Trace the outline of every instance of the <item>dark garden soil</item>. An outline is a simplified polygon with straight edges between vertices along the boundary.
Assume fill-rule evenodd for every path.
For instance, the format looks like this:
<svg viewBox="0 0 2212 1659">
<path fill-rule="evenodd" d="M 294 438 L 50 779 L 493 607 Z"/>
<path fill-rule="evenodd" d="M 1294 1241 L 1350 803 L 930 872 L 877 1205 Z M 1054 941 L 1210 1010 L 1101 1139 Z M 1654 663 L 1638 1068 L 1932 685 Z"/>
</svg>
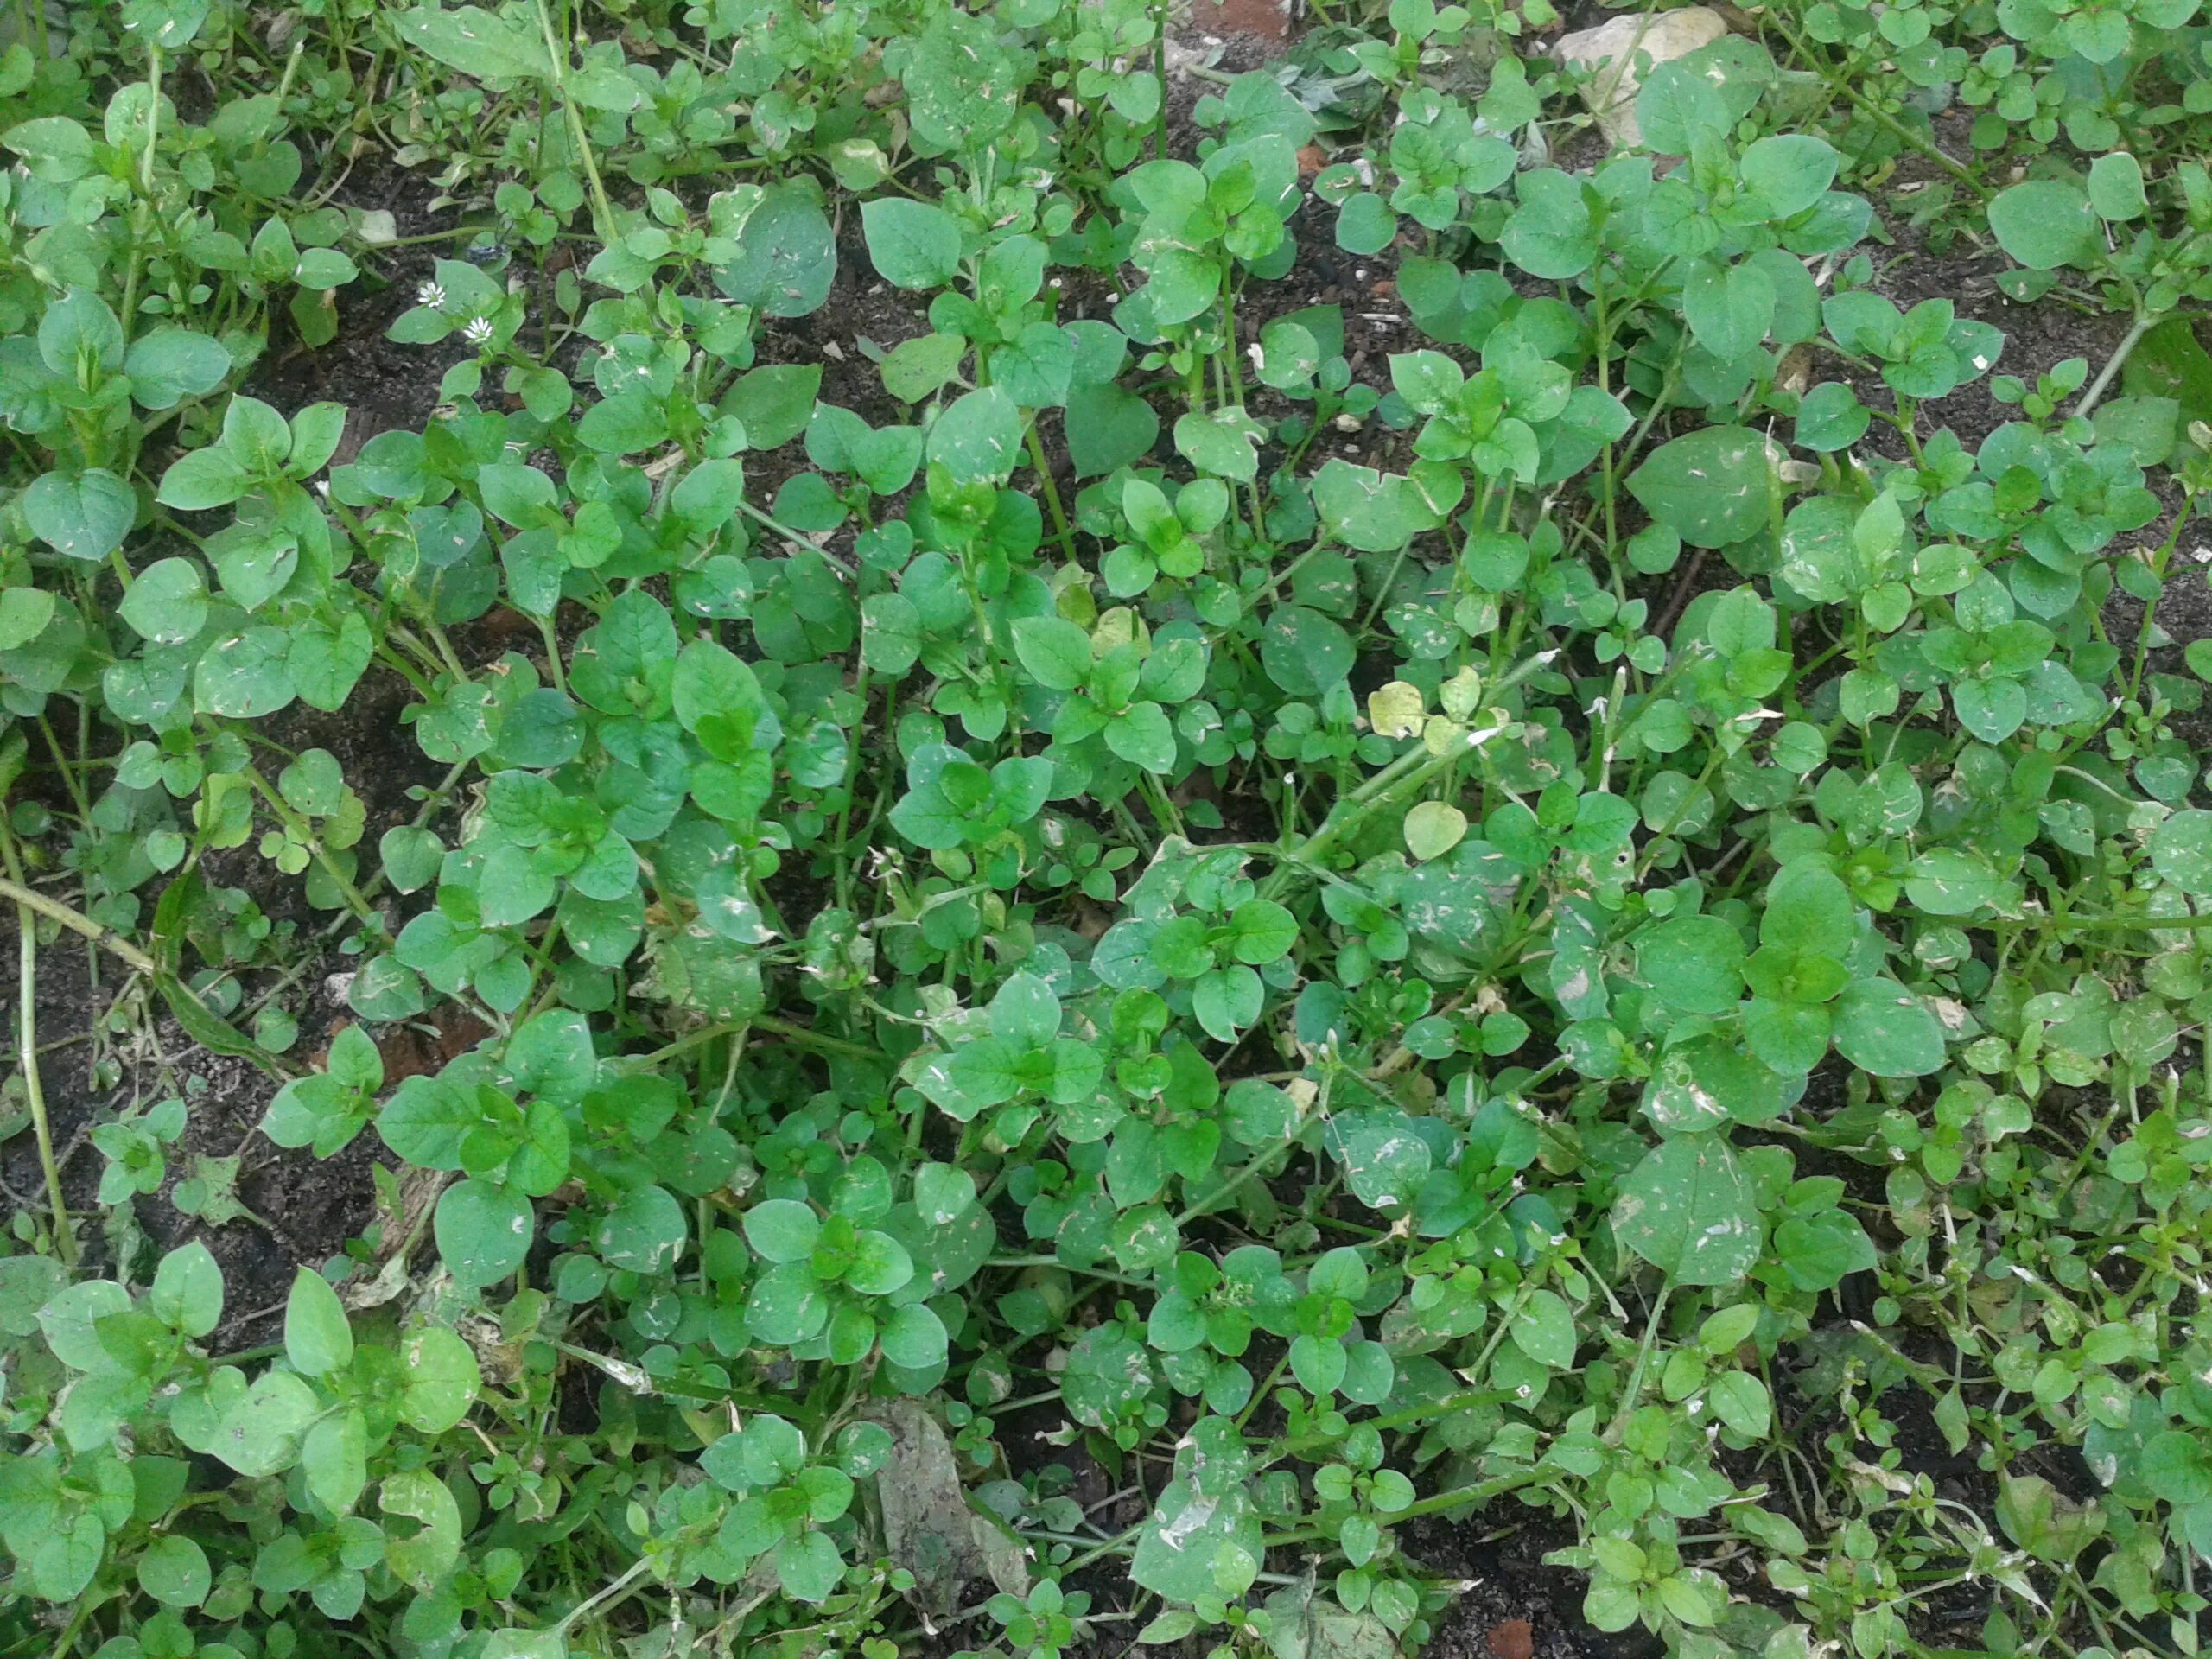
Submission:
<svg viewBox="0 0 2212 1659">
<path fill-rule="evenodd" d="M 126 1000 L 115 999 L 124 973 L 112 959 L 100 961 L 96 986 L 85 943 L 67 933 L 38 951 L 36 1004 L 41 1075 L 48 1105 L 65 1197 L 73 1212 L 99 1212 L 95 1196 L 104 1160 L 89 1139 L 92 1127 L 172 1096 L 182 1096 L 190 1109 L 181 1138 L 168 1150 L 162 1185 L 120 1211 L 130 1226 L 81 1237 L 89 1258 L 111 1271 L 123 1265 L 142 1282 L 161 1253 L 196 1238 L 207 1246 L 226 1274 L 226 1318 L 213 1339 L 218 1351 L 260 1339 L 283 1306 L 297 1263 L 321 1263 L 371 1223 L 373 1201 L 368 1167 L 375 1141 L 366 1136 L 327 1162 L 273 1147 L 254 1131 L 278 1083 L 246 1061 L 214 1053 L 192 1041 L 141 984 Z M 27 1131 L 0 1149 L 0 1192 L 12 1208 L 42 1215 L 46 1208 L 36 1151 Z M 314 1054 L 343 1006 L 342 994 L 318 976 L 308 976 L 297 1002 L 302 1034 L 294 1057 Z M 219 1226 L 180 1211 L 173 1201 L 179 1180 L 196 1178 L 230 1188 L 239 1213 Z M 12 1020 L 19 993 L 16 932 L 11 917 L 7 930 L 8 971 L 0 987 Z"/>
<path fill-rule="evenodd" d="M 323 346 L 309 347 L 299 338 L 287 313 L 274 315 L 269 348 L 245 389 L 288 411 L 321 400 L 343 403 L 349 411 L 346 429 L 332 464 L 346 464 L 369 438 L 385 429 L 420 429 L 435 410 L 440 376 L 467 353 L 458 340 L 434 347 L 399 347 L 384 337 L 392 321 L 415 303 L 416 291 L 440 257 L 462 257 L 469 238 L 457 234 L 450 240 L 393 246 L 362 258 L 363 280 L 344 290 L 338 336 Z M 426 181 L 399 168 L 381 166 L 346 178 L 337 198 L 346 207 L 389 211 L 401 245 L 471 223 L 471 216 L 451 208 L 433 209 L 437 195 Z"/>
<path fill-rule="evenodd" d="M 161 1185 L 128 1207 L 130 1225 L 84 1239 L 92 1260 L 143 1279 L 160 1251 L 199 1238 L 225 1268 L 229 1301 L 217 1349 L 267 1342 L 296 1267 L 342 1254 L 378 1221 L 373 1132 L 328 1161 L 273 1147 L 253 1131 L 279 1079 L 193 1044 L 142 984 L 118 1003 L 123 967 L 67 933 L 37 950 L 35 1006 L 40 1068 L 70 1208 L 92 1214 L 103 1160 L 89 1141 L 92 1127 L 174 1094 L 188 1100 L 189 1121 Z M 1462 1525 L 1427 1520 L 1403 1531 L 1410 1557 L 1460 1586 L 1429 1649 L 1445 1659 L 1649 1659 L 1656 1646 L 1637 1631 L 1609 1637 L 1582 1621 L 1580 1574 L 1541 1563 L 1543 1551 L 1569 1541 L 1539 1513 L 1502 1503 Z M 340 462 L 378 431 L 420 427 L 434 410 L 439 376 L 460 349 L 396 347 L 383 337 L 443 247 L 424 244 L 368 257 L 367 280 L 345 294 L 338 339 L 311 351 L 282 321 L 248 389 L 285 409 L 336 400 L 350 410 Z M 823 397 L 880 425 L 912 419 L 912 411 L 885 393 L 872 355 L 929 329 L 922 303 L 874 275 L 855 219 L 839 226 L 839 270 L 827 304 L 810 316 L 766 327 L 758 362 L 820 364 Z M 2123 329 L 2119 318 L 2081 314 L 2054 300 L 2018 306 L 1997 289 L 2001 260 L 1963 238 L 1938 254 L 1897 213 L 1884 213 L 1895 247 L 1877 286 L 1903 307 L 1941 295 L 2007 334 L 2001 370 L 2027 378 L 2069 356 L 2101 365 Z M 1386 389 L 1389 354 L 1423 345 L 1395 291 L 1394 253 L 1356 258 L 1335 248 L 1332 210 L 1309 200 L 1294 223 L 1299 257 L 1290 277 L 1250 289 L 1240 311 L 1240 353 L 1276 316 L 1310 305 L 1340 304 L 1354 378 Z M 295 709 L 268 733 L 289 749 L 329 748 L 369 810 L 363 849 L 417 813 L 421 792 L 441 781 L 399 716 L 411 696 L 404 684 L 377 670 L 339 715 Z M 349 957 L 329 947 L 331 918 L 306 908 L 298 880 L 277 874 L 251 844 L 207 860 L 202 879 L 245 889 L 312 963 L 278 998 L 300 1025 L 286 1063 L 309 1068 L 343 1022 Z M 1128 1524 L 1116 1487 L 1079 1448 L 1054 1449 L 1058 1413 L 1034 1411 L 1007 1435 L 1068 1466 L 1074 1493 L 1110 1531 Z M 2180 646 L 2212 633 L 2212 599 L 2187 536 L 2158 615 L 2166 636 L 2154 665 L 2178 673 Z M 349 181 L 342 199 L 392 210 L 401 238 L 428 235 L 461 222 L 454 210 L 431 213 L 429 185 L 395 170 Z M 19 1094 L 0 1098 L 0 1199 L 17 1211 L 43 1211 L 39 1166 Z M 439 1065 L 481 1035 L 447 1020 L 377 1033 L 390 1080 Z M 1931 1424 L 1907 1423 L 1909 1462 L 1986 1512 L 1986 1478 L 1949 1457 Z M 1926 411 L 1971 446 L 2011 416 L 1982 380 Z M 1382 467 L 1403 465 L 1411 435 L 1371 424 L 1353 434 L 1328 433 L 1311 451 Z M 173 1201 L 181 1178 L 223 1180 L 232 1173 L 238 1215 L 218 1226 L 179 1211 Z M 1719 558 L 1656 580 L 1645 590 L 1657 618 L 1675 613 L 1698 588 L 1736 580 Z M 539 656 L 536 632 L 490 619 L 456 632 L 456 646 L 474 663 L 512 648 Z M 1120 289 L 1088 273 L 1061 273 L 1060 317 L 1104 315 Z M 12 1049 L 20 976 L 16 918 L 0 913 L 0 1004 Z M 806 464 L 797 443 L 746 461 L 760 501 Z M 1171 110 L 1182 154 L 1198 137 L 1188 113 L 1204 83 L 1185 79 Z M 1212 58 L 1224 69 L 1253 67 L 1262 50 L 1237 40 Z M 279 984 L 276 972 L 245 974 L 245 1007 Z M 2110 626 L 2133 639 L 2140 608 L 2116 598 Z M 2180 718 L 2183 735 L 2212 748 L 2212 716 Z M 1106 1625 L 1092 1652 L 1121 1654 L 1129 1626 Z M 383 905 L 394 928 L 424 901 L 419 896 Z M 1098 1584 L 1100 1609 L 1122 1605 L 1127 1586 Z M 2126 537 L 2126 547 L 2157 545 L 2164 522 Z M 1155 459 L 1174 467 L 1169 416 Z M 1267 416 L 1289 411 L 1254 389 L 1254 409 Z M 1848 365 L 1815 361 L 1812 379 L 1836 378 Z M 1055 480 L 1066 503 L 1080 483 L 1065 472 Z M 1231 0 L 1260 17 L 1274 0 Z M 1199 27 L 1227 32 L 1205 4 Z M 2070 1470 L 2045 1474 L 2069 1491 Z M 1047 423 L 1047 453 L 1065 453 Z"/>
<path fill-rule="evenodd" d="M 1663 1649 L 1657 1639 L 1638 1627 L 1613 1634 L 1598 1630 L 1581 1616 L 1583 1575 L 1572 1568 L 1544 1565 L 1543 1553 L 1573 1541 L 1564 1527 L 1540 1512 L 1516 1516 L 1506 1503 L 1457 1527 L 1429 1520 L 1405 1528 L 1402 1544 L 1409 1556 L 1433 1572 L 1453 1577 L 1455 1593 L 1424 1653 L 1436 1659 L 1656 1659 Z"/>
</svg>

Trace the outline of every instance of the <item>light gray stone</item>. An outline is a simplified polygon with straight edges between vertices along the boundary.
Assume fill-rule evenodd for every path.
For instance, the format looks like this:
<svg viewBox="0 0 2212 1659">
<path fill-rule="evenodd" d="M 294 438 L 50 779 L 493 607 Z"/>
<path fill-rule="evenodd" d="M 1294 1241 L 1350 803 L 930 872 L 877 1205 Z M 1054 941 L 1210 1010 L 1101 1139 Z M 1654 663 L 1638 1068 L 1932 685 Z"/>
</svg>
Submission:
<svg viewBox="0 0 2212 1659">
<path fill-rule="evenodd" d="M 1652 15 L 1643 13 L 1617 17 L 1600 26 L 1561 37 L 1554 52 L 1564 65 L 1597 73 L 1581 89 L 1581 95 L 1592 111 L 1598 126 L 1615 148 L 1632 148 L 1642 141 L 1633 104 L 1643 82 L 1639 59 L 1648 59 L 1650 67 L 1683 57 L 1717 40 L 1728 31 L 1721 14 L 1701 5 Z"/>
</svg>

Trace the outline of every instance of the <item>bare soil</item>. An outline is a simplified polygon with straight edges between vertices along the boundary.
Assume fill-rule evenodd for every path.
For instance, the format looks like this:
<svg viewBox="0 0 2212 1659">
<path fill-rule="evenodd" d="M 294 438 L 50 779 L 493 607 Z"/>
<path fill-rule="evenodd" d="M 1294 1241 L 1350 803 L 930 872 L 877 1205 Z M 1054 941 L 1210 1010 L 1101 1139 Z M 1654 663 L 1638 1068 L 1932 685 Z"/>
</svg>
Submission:
<svg viewBox="0 0 2212 1659">
<path fill-rule="evenodd" d="M 1618 1633 L 1599 1630 L 1581 1616 L 1585 1576 L 1572 1568 L 1543 1564 L 1544 1552 L 1573 1541 L 1562 1524 L 1540 1511 L 1517 1510 L 1509 1499 L 1459 1526 L 1431 1519 L 1406 1528 L 1402 1544 L 1408 1556 L 1433 1571 L 1456 1576 L 1458 1590 L 1453 1602 L 1436 1623 L 1434 1637 L 1423 1652 L 1435 1659 L 1656 1659 L 1663 1649 L 1657 1638 L 1637 1626 Z"/>
</svg>

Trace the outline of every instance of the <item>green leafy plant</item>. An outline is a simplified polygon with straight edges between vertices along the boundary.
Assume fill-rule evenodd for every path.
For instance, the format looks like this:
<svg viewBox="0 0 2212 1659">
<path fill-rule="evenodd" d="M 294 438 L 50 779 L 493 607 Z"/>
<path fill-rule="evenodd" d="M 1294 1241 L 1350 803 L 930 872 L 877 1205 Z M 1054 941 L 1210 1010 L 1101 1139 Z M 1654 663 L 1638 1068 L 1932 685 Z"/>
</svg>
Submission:
<svg viewBox="0 0 2212 1659">
<path fill-rule="evenodd" d="M 0 1642 L 70 1659 L 280 1659 L 353 1647 L 497 1659 L 615 1652 L 1074 1654 L 1121 1645 L 1300 1659 L 1417 1650 L 1457 1619 L 1453 1526 L 1574 1572 L 1583 1620 L 1694 1658 L 2196 1650 L 2212 1532 L 2212 1402 L 2196 1300 L 2207 1197 L 2211 850 L 2195 502 L 2210 480 L 2202 51 L 2186 5 L 1786 4 L 1639 75 L 1633 147 L 1575 154 L 1579 79 L 1529 49 L 1549 9 L 1340 8 L 1271 70 L 1193 68 L 1155 6 L 313 2 L 283 13 L 137 0 L 23 23 L 0 54 L 0 423 L 1 888 L 17 919 L 14 1073 L 0 1103 L 39 1178 L 0 1257 Z M 1905 282 L 1871 246 L 2003 254 L 2006 312 Z M 287 1189 L 305 1175 L 368 1187 L 358 1222 L 307 1228 Z M 344 379 L 341 340 L 421 389 L 400 414 Z M 2066 307 L 2101 355 L 2043 350 Z"/>
</svg>

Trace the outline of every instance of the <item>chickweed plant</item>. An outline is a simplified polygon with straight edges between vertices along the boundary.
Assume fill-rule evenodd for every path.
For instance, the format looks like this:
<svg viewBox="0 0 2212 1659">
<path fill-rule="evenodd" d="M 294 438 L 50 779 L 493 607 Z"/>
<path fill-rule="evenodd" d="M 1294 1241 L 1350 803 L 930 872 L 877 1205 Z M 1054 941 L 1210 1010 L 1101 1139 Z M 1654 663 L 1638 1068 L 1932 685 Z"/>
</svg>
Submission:
<svg viewBox="0 0 2212 1659">
<path fill-rule="evenodd" d="M 2188 0 L 1770 0 L 1688 57 L 1637 64 L 1637 145 L 1606 149 L 1542 0 L 1319 4 L 1284 59 L 1233 73 L 1158 0 L 301 0 L 16 4 L 0 59 L 0 906 L 12 917 L 11 1223 L 0 1259 L 0 1652 L 65 1659 L 1161 1654 L 1381 1659 L 1437 1637 L 1490 1551 L 1567 1570 L 1547 1630 L 1620 1632 L 1678 1659 L 2196 1654 L 2212 1554 L 2212 1329 L 2203 1323 L 2212 1136 L 2212 832 L 2201 492 L 2212 486 L 2212 36 Z M 372 1221 L 302 1252 L 270 1163 L 349 1172 Z M 242 1301 L 235 1237 L 283 1262 L 279 1306 Z M 364 359 L 424 394 L 394 418 Z"/>
</svg>

